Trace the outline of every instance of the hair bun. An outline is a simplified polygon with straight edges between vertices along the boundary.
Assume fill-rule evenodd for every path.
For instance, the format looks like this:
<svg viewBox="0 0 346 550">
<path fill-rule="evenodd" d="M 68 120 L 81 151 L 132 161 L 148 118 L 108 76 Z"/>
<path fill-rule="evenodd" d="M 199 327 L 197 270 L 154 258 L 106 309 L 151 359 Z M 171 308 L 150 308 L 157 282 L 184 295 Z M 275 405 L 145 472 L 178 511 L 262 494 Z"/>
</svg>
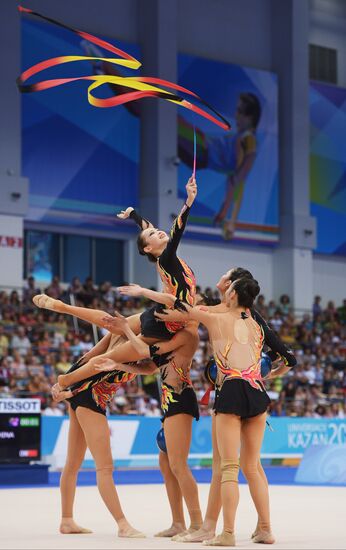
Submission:
<svg viewBox="0 0 346 550">
<path fill-rule="evenodd" d="M 260 287 L 258 281 L 254 279 L 247 279 L 247 291 L 252 298 L 254 299 L 258 295 L 260 291 Z"/>
<path fill-rule="evenodd" d="M 249 308 L 253 307 L 253 302 L 256 297 L 260 291 L 260 287 L 257 280 L 250 278 L 241 278 L 233 283 L 233 287 L 236 292 L 238 296 L 238 305 Z"/>
</svg>

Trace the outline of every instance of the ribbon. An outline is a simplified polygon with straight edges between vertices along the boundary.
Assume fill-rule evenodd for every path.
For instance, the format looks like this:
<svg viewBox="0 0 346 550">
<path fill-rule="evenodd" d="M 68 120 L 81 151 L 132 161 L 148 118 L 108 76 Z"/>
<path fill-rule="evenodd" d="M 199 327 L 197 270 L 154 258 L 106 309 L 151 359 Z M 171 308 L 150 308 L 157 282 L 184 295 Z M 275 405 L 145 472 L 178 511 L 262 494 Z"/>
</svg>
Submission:
<svg viewBox="0 0 346 550">
<path fill-rule="evenodd" d="M 196 150 L 196 130 L 194 126 L 194 136 L 193 153 L 193 178 L 197 177 L 196 176 L 196 159 L 197 155 Z"/>
<path fill-rule="evenodd" d="M 49 68 L 67 63 L 90 60 L 101 61 L 124 66 L 133 69 L 141 68 L 141 63 L 132 56 L 109 43 L 91 34 L 75 29 L 23 6 L 17 6 L 20 12 L 29 14 L 66 29 L 118 56 L 114 58 L 90 56 L 61 56 L 45 60 L 34 65 L 22 73 L 17 79 L 17 85 L 21 93 L 30 93 L 45 90 L 70 83 L 84 80 L 93 82 L 88 86 L 87 95 L 90 105 L 101 108 L 109 108 L 147 97 L 161 98 L 191 110 L 227 131 L 231 129 L 230 123 L 210 105 L 195 93 L 175 83 L 154 77 L 126 77 L 110 75 L 88 75 L 76 77 L 42 80 L 33 84 L 24 84 L 28 79 Z M 94 95 L 93 91 L 102 86 L 111 84 L 115 86 L 128 88 L 133 91 L 120 93 L 119 95 L 108 98 L 100 98 Z M 211 113 L 192 103 L 193 98 L 207 108 Z M 188 95 L 191 99 L 190 101 L 179 95 L 175 91 Z M 161 86 L 167 87 L 169 91 L 165 90 Z"/>
</svg>

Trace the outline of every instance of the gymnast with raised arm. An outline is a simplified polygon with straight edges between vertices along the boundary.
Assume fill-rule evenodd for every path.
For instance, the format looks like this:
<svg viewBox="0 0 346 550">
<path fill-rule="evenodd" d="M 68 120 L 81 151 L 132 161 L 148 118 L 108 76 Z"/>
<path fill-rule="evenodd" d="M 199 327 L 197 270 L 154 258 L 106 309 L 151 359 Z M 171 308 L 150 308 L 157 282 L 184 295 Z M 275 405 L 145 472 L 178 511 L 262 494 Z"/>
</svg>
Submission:
<svg viewBox="0 0 346 550">
<path fill-rule="evenodd" d="M 174 222 L 169 236 L 164 232 L 154 228 L 148 221 L 143 219 L 131 208 L 119 215 L 124 218 L 130 216 L 143 228 L 138 238 L 138 247 L 140 253 L 148 256 L 149 260 L 155 262 L 166 292 L 171 296 L 171 306 L 174 306 L 176 297 L 192 305 L 196 292 L 196 282 L 192 269 L 181 259 L 177 255 L 177 249 L 185 228 L 189 212 L 197 193 L 197 187 L 195 179 L 191 177 L 186 185 L 187 197 L 185 204 Z M 152 344 L 160 340 L 168 340 L 185 325 L 181 323 L 158 323 L 155 319 L 155 312 L 160 311 L 160 306 L 159 303 L 142 313 L 139 318 L 132 318 L 131 327 L 135 333 L 139 332 L 138 320 L 140 324 L 141 337 L 145 343 Z M 75 316 L 98 326 L 104 327 L 105 312 L 72 306 L 42 294 L 33 298 L 34 303 L 39 307 Z M 94 367 L 95 357 L 78 369 L 72 372 L 58 377 L 59 387 L 63 389 L 91 376 L 95 373 Z M 113 351 L 108 352 L 108 357 L 119 363 L 135 361 L 142 359 L 131 342 L 127 342 Z M 160 302 L 159 295 L 153 291 L 155 301 Z M 167 304 L 167 298 L 161 303 Z"/>
</svg>

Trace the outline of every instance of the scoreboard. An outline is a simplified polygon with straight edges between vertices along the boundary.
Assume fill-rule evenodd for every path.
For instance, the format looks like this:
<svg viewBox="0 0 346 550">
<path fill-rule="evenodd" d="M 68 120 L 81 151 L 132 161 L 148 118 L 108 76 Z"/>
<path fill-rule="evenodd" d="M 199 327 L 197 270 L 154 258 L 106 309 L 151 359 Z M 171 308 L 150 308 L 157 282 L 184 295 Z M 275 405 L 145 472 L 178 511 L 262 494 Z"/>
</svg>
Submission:
<svg viewBox="0 0 346 550">
<path fill-rule="evenodd" d="M 40 415 L 41 404 L 40 399 L 0 398 L 0 463 L 27 463 L 31 461 L 36 461 L 41 459 L 41 413 Z"/>
</svg>

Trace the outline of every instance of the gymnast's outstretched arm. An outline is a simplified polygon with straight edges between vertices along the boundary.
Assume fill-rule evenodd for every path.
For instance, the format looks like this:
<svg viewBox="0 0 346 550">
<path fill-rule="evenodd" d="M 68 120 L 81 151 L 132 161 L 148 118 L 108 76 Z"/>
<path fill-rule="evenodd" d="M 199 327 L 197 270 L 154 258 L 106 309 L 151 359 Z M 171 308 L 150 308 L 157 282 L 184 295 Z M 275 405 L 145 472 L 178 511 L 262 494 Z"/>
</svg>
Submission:
<svg viewBox="0 0 346 550">
<path fill-rule="evenodd" d="M 130 284 L 132 285 L 122 286 L 117 289 L 120 293 L 122 295 L 135 296 L 133 297 L 143 296 L 155 302 L 169 306 L 174 306 L 176 299 L 173 295 L 168 293 L 155 291 L 150 289 L 144 288 L 139 285 L 135 284 Z"/>
</svg>

